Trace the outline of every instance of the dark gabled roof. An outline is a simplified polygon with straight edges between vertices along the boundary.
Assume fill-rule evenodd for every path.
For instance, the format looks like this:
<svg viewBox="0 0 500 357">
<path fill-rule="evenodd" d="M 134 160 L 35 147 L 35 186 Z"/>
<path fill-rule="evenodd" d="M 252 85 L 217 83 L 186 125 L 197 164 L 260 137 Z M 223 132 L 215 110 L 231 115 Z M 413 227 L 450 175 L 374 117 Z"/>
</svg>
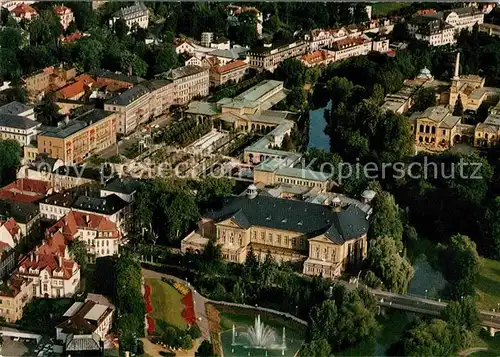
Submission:
<svg viewBox="0 0 500 357">
<path fill-rule="evenodd" d="M 131 88 L 111 99 L 105 102 L 106 104 L 126 106 L 143 96 L 149 93 L 149 89 L 142 85 L 138 85 Z"/>
<path fill-rule="evenodd" d="M 113 214 L 126 207 L 128 203 L 116 195 L 114 194 L 104 197 L 99 197 L 79 196 L 76 200 L 72 205 L 72 208 L 78 209 L 95 213 L 105 214 L 108 215 Z"/>
<path fill-rule="evenodd" d="M 22 116 L 2 113 L 0 111 L 0 126 L 26 130 L 41 125 L 41 123 L 27 118 Z"/>
<path fill-rule="evenodd" d="M 25 224 L 29 222 L 36 216 L 39 214 L 39 207 L 38 203 L 30 203 L 18 202 L 7 200 L 0 200 L 0 217 L 13 217 L 17 223 Z"/>
<path fill-rule="evenodd" d="M 244 229 L 256 226 L 301 233 L 309 237 L 313 237 L 323 234 L 334 243 L 342 244 L 346 241 L 358 238 L 367 233 L 369 224 L 365 212 L 354 206 L 350 206 L 339 212 L 334 211 L 331 207 L 302 201 L 284 199 L 259 195 L 252 199 L 245 196 L 231 197 L 224 199 L 222 209 L 207 213 L 205 217 L 219 222 L 231 218 Z"/>
<path fill-rule="evenodd" d="M 15 101 L 14 101 L 0 107 L 0 113 L 5 114 L 18 115 L 29 110 L 33 108 L 34 107 Z"/>
<path fill-rule="evenodd" d="M 106 185 L 103 190 L 113 192 L 125 194 L 131 194 L 137 190 L 141 186 L 140 181 L 134 179 L 126 178 L 116 178 L 109 181 Z"/>
</svg>

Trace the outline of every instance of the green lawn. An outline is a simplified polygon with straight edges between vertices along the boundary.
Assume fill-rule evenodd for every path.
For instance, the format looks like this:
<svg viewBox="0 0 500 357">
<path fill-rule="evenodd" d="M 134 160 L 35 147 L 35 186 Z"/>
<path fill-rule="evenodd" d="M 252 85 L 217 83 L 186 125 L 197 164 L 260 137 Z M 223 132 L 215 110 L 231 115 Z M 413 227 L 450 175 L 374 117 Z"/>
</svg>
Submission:
<svg viewBox="0 0 500 357">
<path fill-rule="evenodd" d="M 153 312 L 149 315 L 155 320 L 157 329 L 161 329 L 164 324 L 162 324 L 163 321 L 168 323 L 181 329 L 186 329 L 187 325 L 182 316 L 182 312 L 184 308 L 181 300 L 183 296 L 172 286 L 164 282 L 157 278 L 146 278 L 146 282 L 151 286 L 151 301 Z"/>
<path fill-rule="evenodd" d="M 372 16 L 377 17 L 381 16 L 385 16 L 390 12 L 410 5 L 410 3 L 389 3 L 386 2 L 382 3 L 376 3 L 370 4 L 372 7 Z"/>
<path fill-rule="evenodd" d="M 481 309 L 487 310 L 498 309 L 498 305 L 500 302 L 500 263 L 499 261 L 481 258 L 481 267 L 479 276 L 476 283 L 476 290 L 479 298 L 478 305 Z"/>
</svg>

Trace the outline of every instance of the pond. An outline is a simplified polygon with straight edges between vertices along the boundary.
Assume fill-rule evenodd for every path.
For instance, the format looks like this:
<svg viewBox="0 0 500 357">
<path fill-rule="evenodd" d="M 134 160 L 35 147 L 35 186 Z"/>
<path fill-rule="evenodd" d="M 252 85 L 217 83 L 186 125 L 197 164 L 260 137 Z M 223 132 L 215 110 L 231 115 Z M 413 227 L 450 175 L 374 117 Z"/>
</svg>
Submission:
<svg viewBox="0 0 500 357">
<path fill-rule="evenodd" d="M 447 282 L 441 272 L 434 269 L 428 261 L 425 255 L 421 254 L 416 260 L 413 266 L 414 270 L 414 276 L 408 286 L 408 293 L 415 295 L 426 296 L 432 298 L 442 298 L 442 293 L 446 286 Z"/>
<path fill-rule="evenodd" d="M 327 125 L 324 115 L 325 109 L 331 110 L 332 105 L 331 100 L 326 107 L 321 108 L 310 111 L 309 132 L 309 139 L 308 148 L 314 148 L 323 149 L 328 152 L 330 151 L 330 140 L 328 136 L 324 132 Z"/>
<path fill-rule="evenodd" d="M 221 333 L 221 339 L 224 357 L 264 356 L 295 356 L 304 341 L 304 337 L 302 333 L 292 328 L 287 327 L 275 321 L 271 321 L 259 315 L 254 317 L 246 316 L 233 316 L 232 320 L 234 328 L 231 328 Z"/>
</svg>

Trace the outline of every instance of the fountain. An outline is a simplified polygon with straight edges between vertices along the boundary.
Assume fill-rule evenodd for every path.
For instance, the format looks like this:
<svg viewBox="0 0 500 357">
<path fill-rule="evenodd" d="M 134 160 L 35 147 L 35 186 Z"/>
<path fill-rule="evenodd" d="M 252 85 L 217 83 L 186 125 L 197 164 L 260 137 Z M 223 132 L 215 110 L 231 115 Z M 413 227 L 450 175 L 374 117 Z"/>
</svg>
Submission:
<svg viewBox="0 0 500 357">
<path fill-rule="evenodd" d="M 240 336 L 244 337 L 247 343 L 237 343 L 236 340 L 237 334 L 236 329 L 234 324 L 232 330 L 232 346 L 237 345 L 241 345 L 246 348 L 266 349 L 266 356 L 267 354 L 267 349 L 282 349 L 282 356 L 286 347 L 285 327 L 283 327 L 282 340 L 281 344 L 276 343 L 277 341 L 277 337 L 275 331 L 270 327 L 265 325 L 261 321 L 260 314 L 255 319 L 254 326 L 249 327 L 246 332 L 242 332 Z"/>
</svg>

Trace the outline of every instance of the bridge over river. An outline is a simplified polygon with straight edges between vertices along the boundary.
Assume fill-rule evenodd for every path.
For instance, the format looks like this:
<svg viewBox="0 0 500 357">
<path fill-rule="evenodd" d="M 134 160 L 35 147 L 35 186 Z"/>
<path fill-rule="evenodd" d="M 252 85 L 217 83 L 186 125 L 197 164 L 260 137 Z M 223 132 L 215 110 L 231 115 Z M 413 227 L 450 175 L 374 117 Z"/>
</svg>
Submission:
<svg viewBox="0 0 500 357">
<path fill-rule="evenodd" d="M 383 313 L 387 309 L 391 308 L 405 311 L 428 315 L 439 316 L 447 305 L 447 302 L 425 298 L 413 295 L 402 295 L 376 289 L 371 289 L 364 285 L 359 284 L 360 288 L 366 289 L 373 294 L 377 302 L 379 309 L 379 313 Z M 500 313 L 491 311 L 481 310 L 480 313 L 480 323 L 482 327 L 490 332 L 491 336 L 494 336 L 497 331 L 500 331 Z M 337 281 L 347 288 L 356 288 L 358 285 L 339 281 Z"/>
</svg>

